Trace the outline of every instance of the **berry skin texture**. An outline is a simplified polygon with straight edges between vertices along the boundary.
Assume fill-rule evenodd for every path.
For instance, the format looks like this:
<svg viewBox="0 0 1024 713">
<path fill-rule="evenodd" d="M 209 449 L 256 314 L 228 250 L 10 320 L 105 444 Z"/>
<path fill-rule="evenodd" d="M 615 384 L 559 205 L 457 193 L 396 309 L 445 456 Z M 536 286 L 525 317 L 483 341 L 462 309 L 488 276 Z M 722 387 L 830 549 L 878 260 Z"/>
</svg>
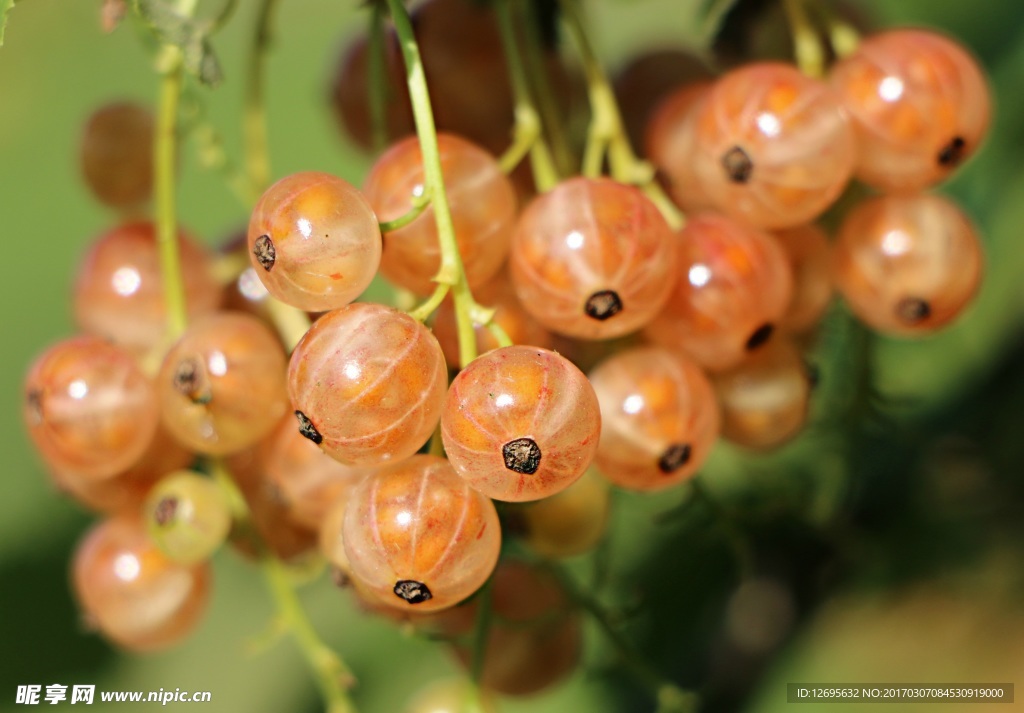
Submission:
<svg viewBox="0 0 1024 713">
<path fill-rule="evenodd" d="M 166 649 L 182 640 L 198 626 L 207 606 L 212 575 L 208 564 L 189 566 L 172 563 L 149 540 L 144 526 L 137 514 L 118 516 L 101 522 L 90 530 L 75 551 L 72 564 L 72 582 L 75 594 L 88 622 L 96 627 L 104 636 L 123 648 L 140 652 Z"/>
<path fill-rule="evenodd" d="M 456 472 L 474 488 L 494 499 L 506 501 L 528 501 L 547 497 L 567 488 L 581 476 L 594 458 L 601 427 L 600 413 L 596 395 L 583 373 L 562 356 L 548 350 L 523 346 L 512 346 L 493 351 L 471 362 L 453 381 L 447 395 L 441 420 L 441 432 L 446 452 Z"/>
<path fill-rule="evenodd" d="M 512 281 L 523 307 L 548 329 L 569 336 L 587 339 L 607 339 L 633 332 L 651 321 L 670 294 L 676 263 L 676 238 L 654 204 L 639 189 L 607 179 L 572 178 L 535 199 L 523 213 L 513 235 L 510 261 Z"/>
<path fill-rule="evenodd" d="M 100 236 L 85 254 L 77 275 L 74 288 L 75 321 L 82 331 L 106 338 L 139 354 L 158 346 L 166 333 L 166 309 L 154 223 L 149 222 L 128 222 L 120 225 Z M 189 319 L 213 312 L 221 303 L 222 291 L 211 270 L 211 256 L 184 233 L 179 232 L 178 244 L 182 266 L 187 312 Z"/>
<path fill-rule="evenodd" d="M 809 224 L 775 233 L 774 237 L 785 253 L 790 265 L 794 283 L 793 297 L 787 311 L 780 322 L 780 330 L 790 334 L 802 334 L 810 330 L 820 322 L 830 304 L 833 293 L 831 270 L 831 249 L 824 231 L 816 225 Z"/>
<path fill-rule="evenodd" d="M 101 107 L 89 117 L 84 128 L 80 148 L 81 167 L 85 182 L 99 201 L 113 208 L 126 209 L 137 207 L 149 200 L 152 192 L 153 169 L 152 164 L 153 151 L 154 117 L 148 108 L 129 102 L 116 102 Z"/>
<path fill-rule="evenodd" d="M 681 233 L 678 277 L 674 290 L 662 312 L 644 332 L 653 343 L 686 353 L 707 371 L 718 371 L 731 368 L 768 340 L 789 306 L 793 289 L 791 269 L 781 248 L 771 236 L 720 215 L 704 214 L 691 219 Z"/>
<path fill-rule="evenodd" d="M 381 259 L 381 237 L 377 220 L 368 202 L 355 187 L 343 180 L 325 173 L 301 172 L 286 177 L 273 184 L 261 197 L 252 214 L 248 230 L 248 248 L 252 266 L 270 293 L 282 301 L 305 311 L 323 311 L 342 307 L 357 298 L 372 281 Z"/>
<path fill-rule="evenodd" d="M 858 139 L 857 178 L 885 192 L 912 193 L 940 182 L 976 151 L 987 132 L 991 113 L 991 99 L 987 82 L 976 60 L 956 42 L 931 31 L 902 29 L 877 34 L 864 39 L 853 54 L 836 64 L 831 73 L 830 80 L 852 120 Z"/>
<path fill-rule="evenodd" d="M 448 462 L 435 456 L 417 455 L 361 481 L 351 492 L 344 520 L 343 534 L 344 546 L 353 574 L 379 599 L 397 608 L 430 611 L 451 607 L 472 594 L 487 580 L 497 563 L 501 541 L 500 524 L 493 503 L 457 476 Z"/>
<path fill-rule="evenodd" d="M 706 459 L 719 434 L 720 418 L 714 392 L 708 380 L 696 364 L 680 354 L 658 347 L 642 347 L 621 352 L 602 363 L 591 373 L 590 378 L 600 404 L 602 420 L 601 436 L 596 461 L 597 468 L 616 485 L 632 490 L 656 490 L 675 485 L 695 475 Z"/>
<path fill-rule="evenodd" d="M 976 293 L 983 271 L 982 247 L 973 225 L 957 206 L 948 199 L 937 195 L 921 194 L 912 196 L 881 196 L 863 201 L 848 214 L 841 227 L 833 251 L 833 272 L 838 289 L 857 317 L 876 331 L 894 335 L 913 336 L 933 331 L 947 324 L 959 315 Z"/>
<path fill-rule="evenodd" d="M 356 303 L 328 313 L 316 321 L 294 350 L 288 368 L 288 390 L 302 433 L 335 459 L 349 465 L 376 466 L 400 461 L 414 454 L 430 437 L 439 419 L 447 386 L 447 372 L 440 345 L 427 328 L 403 312 L 378 304 Z"/>
<path fill-rule="evenodd" d="M 853 130 L 834 93 L 826 83 L 805 76 L 793 66 L 775 63 L 758 63 L 734 70 L 715 83 L 695 118 L 694 152 L 688 165 L 716 210 L 763 228 L 778 229 L 806 223 L 821 214 L 843 191 L 853 171 L 855 147 Z"/>
<path fill-rule="evenodd" d="M 128 468 L 142 456 L 153 439 L 159 420 L 157 396 L 151 382 L 141 371 L 129 353 L 96 337 L 82 336 L 63 341 L 51 347 L 34 362 L 26 378 L 23 394 L 23 416 L 31 438 L 39 453 L 50 468 L 73 480 L 92 481 L 109 478 Z"/>
<path fill-rule="evenodd" d="M 224 455 L 239 451 L 260 441 L 287 411 L 287 399 L 284 375 L 286 359 L 283 349 L 273 332 L 258 319 L 247 314 L 225 312 L 205 317 L 193 323 L 167 353 L 157 378 L 163 422 L 175 438 L 194 451 L 209 455 Z"/>
<path fill-rule="evenodd" d="M 813 377 L 799 351 L 786 340 L 777 340 L 731 371 L 714 376 L 714 384 L 722 409 L 722 435 L 731 442 L 752 449 L 766 450 L 776 448 L 796 436 L 803 428 L 807 419 Z"/>
<path fill-rule="evenodd" d="M 166 475 L 149 493 L 143 510 L 150 540 L 173 562 L 186 565 L 195 565 L 209 559 L 226 539 L 231 527 L 231 513 L 225 494 L 212 480 L 192 471 L 183 470 Z"/>
<path fill-rule="evenodd" d="M 440 159 L 456 237 L 470 286 L 474 288 L 484 284 L 500 270 L 506 256 L 517 210 L 515 189 L 492 155 L 461 137 L 449 134 L 439 134 L 438 139 Z M 432 280 L 441 266 L 441 253 L 434 210 L 429 206 L 409 224 L 385 234 L 381 270 L 385 277 L 394 284 L 422 295 L 430 294 L 436 285 Z M 391 221 L 404 215 L 412 209 L 413 196 L 423 195 L 425 178 L 419 141 L 413 136 L 394 145 L 377 160 L 363 184 L 366 195 L 380 221 Z"/>
<path fill-rule="evenodd" d="M 682 86 L 664 98 L 653 111 L 644 136 L 645 153 L 659 171 L 674 202 L 687 212 L 694 214 L 711 209 L 712 203 L 690 165 L 695 149 L 695 139 L 696 117 L 700 106 L 706 100 L 712 86 L 711 82 L 699 82 Z"/>
</svg>

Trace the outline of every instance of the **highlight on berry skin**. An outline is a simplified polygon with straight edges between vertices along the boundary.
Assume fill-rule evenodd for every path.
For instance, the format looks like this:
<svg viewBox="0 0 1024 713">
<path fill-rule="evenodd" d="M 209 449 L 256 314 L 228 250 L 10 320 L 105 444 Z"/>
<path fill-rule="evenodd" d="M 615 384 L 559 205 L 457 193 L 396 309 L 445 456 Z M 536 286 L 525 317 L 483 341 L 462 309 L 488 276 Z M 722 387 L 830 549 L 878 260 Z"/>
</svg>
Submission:
<svg viewBox="0 0 1024 713">
<path fill-rule="evenodd" d="M 676 238 L 654 204 L 639 189 L 607 179 L 572 178 L 536 198 L 523 212 L 513 235 L 510 259 L 512 281 L 522 306 L 545 327 L 560 334 L 585 339 L 606 339 L 630 333 L 646 325 L 663 305 L 671 289 L 676 263 Z"/>
<path fill-rule="evenodd" d="M 533 347 L 513 346 L 492 351 L 478 358 L 456 376 L 448 390 L 441 419 L 441 432 L 445 450 L 456 472 L 473 487 L 491 498 L 506 501 L 527 501 L 547 497 L 568 487 L 582 475 L 594 457 L 600 432 L 601 416 L 594 390 L 580 370 L 557 353 Z"/>
<path fill-rule="evenodd" d="M 719 434 L 720 417 L 718 405 L 710 383 L 698 366 L 683 355 L 658 347 L 641 347 L 623 351 L 607 359 L 591 372 L 590 379 L 600 403 L 602 421 L 600 442 L 595 463 L 599 471 L 615 484 L 628 489 L 650 491 L 673 486 L 694 476 L 703 464 Z"/>
<path fill-rule="evenodd" d="M 838 289 L 855 315 L 873 329 L 887 334 L 910 336 L 931 332 L 951 322 L 964 310 L 977 291 L 984 268 L 982 247 L 973 224 L 951 200 L 938 195 L 919 194 L 907 196 L 881 196 L 867 199 L 852 209 L 845 218 L 833 249 L 833 272 Z"/>
<path fill-rule="evenodd" d="M 281 343 L 263 322 L 248 314 L 223 312 L 194 321 L 167 353 L 157 377 L 163 423 L 178 440 L 197 452 L 212 455 L 224 455 L 239 451 L 256 443 L 270 431 L 288 408 L 284 374 L 287 361 Z"/>
<path fill-rule="evenodd" d="M 768 230 L 791 227 L 816 219 L 841 194 L 853 172 L 855 148 L 853 130 L 836 94 L 826 83 L 803 74 L 793 66 L 779 63 L 757 63 L 738 68 L 718 79 L 696 110 L 693 140 L 694 151 L 688 161 L 676 165 L 677 172 L 693 175 L 684 181 L 698 184 L 715 210 Z"/>
<path fill-rule="evenodd" d="M 470 288 L 484 285 L 500 270 L 508 253 L 510 237 L 516 220 L 517 200 L 512 183 L 502 172 L 497 160 L 482 148 L 459 136 L 441 133 L 438 137 L 441 165 L 456 239 Z M 432 280 L 441 266 L 441 251 L 433 207 L 429 206 L 408 224 L 385 233 L 380 272 L 392 283 L 421 295 L 431 294 L 436 285 Z M 413 210 L 413 200 L 423 196 L 425 177 L 419 141 L 413 136 L 400 141 L 378 158 L 364 182 L 364 191 L 379 220 L 385 222 L 397 219 Z"/>
<path fill-rule="evenodd" d="M 210 479 L 193 471 L 183 470 L 167 474 L 149 493 L 143 511 L 149 536 L 154 545 L 173 562 L 185 565 L 196 565 L 208 560 L 226 539 L 231 527 L 231 513 L 224 491 Z"/>
<path fill-rule="evenodd" d="M 933 31 L 913 29 L 896 29 L 866 37 L 853 54 L 837 63 L 831 70 L 830 79 L 855 127 L 858 144 L 856 174 L 860 180 L 885 192 L 910 193 L 926 188 L 945 179 L 977 150 L 988 131 L 992 108 L 988 83 L 977 61 L 957 42 Z"/>
<path fill-rule="evenodd" d="M 692 218 L 680 234 L 679 267 L 675 286 L 663 310 L 644 332 L 649 340 L 664 347 L 682 351 L 708 371 L 718 371 L 731 368 L 769 341 L 789 308 L 793 290 L 793 275 L 785 255 L 774 238 L 767 234 L 724 216 L 708 213 Z"/>
<path fill-rule="evenodd" d="M 358 302 L 328 313 L 317 320 L 293 351 L 288 369 L 288 391 L 302 433 L 343 464 L 373 466 L 394 463 L 411 456 L 428 440 L 439 419 L 447 386 L 447 371 L 440 346 L 430 330 L 405 313 L 383 305 Z"/>
<path fill-rule="evenodd" d="M 321 172 L 300 172 L 281 179 L 264 192 L 253 211 L 248 230 L 248 246 L 254 270 L 269 292 L 283 302 L 307 311 L 322 311 L 341 307 L 351 302 L 363 292 L 373 279 L 381 258 L 381 237 L 377 220 L 368 202 L 358 189 L 342 179 Z"/>
<path fill-rule="evenodd" d="M 142 373 L 131 354 L 97 337 L 83 336 L 65 340 L 51 347 L 35 360 L 27 375 L 24 386 L 22 412 L 30 436 L 40 456 L 52 470 L 71 480 L 92 481 L 110 478 L 127 469 L 140 459 L 153 440 L 159 421 L 159 404 L 151 380 Z"/>
<path fill-rule="evenodd" d="M 451 607 L 472 594 L 487 580 L 497 563 L 501 540 L 500 524 L 493 503 L 457 476 L 448 461 L 435 456 L 416 455 L 398 464 L 383 469 L 359 482 L 349 494 L 342 533 L 344 548 L 352 575 L 361 581 L 376 598 L 393 607 L 430 611 Z"/>
</svg>

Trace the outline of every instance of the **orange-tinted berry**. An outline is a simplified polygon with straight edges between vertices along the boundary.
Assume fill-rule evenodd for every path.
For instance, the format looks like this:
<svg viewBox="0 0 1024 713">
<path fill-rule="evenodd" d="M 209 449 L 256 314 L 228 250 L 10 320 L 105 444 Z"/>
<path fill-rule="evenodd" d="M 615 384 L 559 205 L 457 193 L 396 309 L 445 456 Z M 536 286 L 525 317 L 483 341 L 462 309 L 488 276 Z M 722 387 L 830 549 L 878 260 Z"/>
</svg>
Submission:
<svg viewBox="0 0 1024 713">
<path fill-rule="evenodd" d="M 150 199 L 153 182 L 153 151 L 154 117 L 148 108 L 129 102 L 115 102 L 99 108 L 87 120 L 81 140 L 80 151 L 81 168 L 87 185 L 101 202 L 111 207 L 125 209 L 136 207 Z"/>
<path fill-rule="evenodd" d="M 595 548 L 606 532 L 610 507 L 609 485 L 591 468 L 580 479 L 564 490 L 550 497 L 524 504 L 520 510 L 525 531 L 523 538 L 532 549 L 544 557 L 563 558 L 585 553 Z"/>
<path fill-rule="evenodd" d="M 647 127 L 644 140 L 645 151 L 648 157 L 658 169 L 673 200 L 689 214 L 709 209 L 712 203 L 696 174 L 691 168 L 695 147 L 696 116 L 701 103 L 706 100 L 712 86 L 711 82 L 699 82 L 681 87 L 669 95 L 655 108 Z"/>
<path fill-rule="evenodd" d="M 831 263 L 831 252 L 829 243 L 823 230 L 815 225 L 810 224 L 777 232 L 774 236 L 785 253 L 790 265 L 793 278 L 793 295 L 789 306 L 779 325 L 782 331 L 793 334 L 805 333 L 816 325 L 824 315 L 831 301 L 833 289 L 830 267 Z"/>
</svg>

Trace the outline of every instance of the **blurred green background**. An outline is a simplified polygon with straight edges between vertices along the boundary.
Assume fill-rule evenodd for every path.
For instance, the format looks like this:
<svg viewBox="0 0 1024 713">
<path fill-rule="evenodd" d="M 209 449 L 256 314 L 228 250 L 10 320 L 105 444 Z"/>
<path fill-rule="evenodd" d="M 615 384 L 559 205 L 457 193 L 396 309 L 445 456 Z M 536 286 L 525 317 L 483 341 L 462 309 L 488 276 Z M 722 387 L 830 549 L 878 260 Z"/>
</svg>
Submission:
<svg viewBox="0 0 1024 713">
<path fill-rule="evenodd" d="M 755 551 L 755 579 L 739 586 L 728 534 L 695 506 L 658 519 L 685 500 L 683 491 L 656 497 L 618 496 L 608 552 L 612 602 L 640 604 L 625 625 L 658 666 L 684 685 L 704 685 L 709 710 L 782 711 L 787 681 L 1011 681 L 1024 670 L 1021 508 L 1024 503 L 1024 144 L 1024 16 L 1020 0 L 874 0 L 858 4 L 881 25 L 920 24 L 946 29 L 973 49 L 992 75 L 997 110 L 992 135 L 983 152 L 946 187 L 975 218 L 985 239 L 990 269 L 978 302 L 951 330 L 923 342 L 872 341 L 871 391 L 853 355 L 864 337 L 848 328 L 841 311 L 828 324 L 818 351 L 825 379 L 810 434 L 771 457 L 754 458 L 721 446 L 707 471 L 708 486 L 727 504 Z M 20 419 L 20 381 L 32 356 L 72 331 L 69 297 L 73 271 L 88 242 L 115 219 L 89 197 L 78 177 L 77 144 L 82 120 L 99 104 L 118 97 L 153 102 L 157 86 L 148 56 L 130 23 L 105 36 L 98 27 L 99 0 L 25 0 L 13 10 L 0 60 L 0 201 L 6 259 L 0 307 L 5 334 L 0 381 L 0 423 L 6 464 L 0 485 L 0 710 L 13 710 L 17 684 L 94 684 L 104 690 L 209 689 L 214 700 L 202 710 L 264 712 L 317 710 L 317 694 L 294 647 L 287 641 L 260 655 L 246 654 L 245 643 L 268 625 L 271 609 L 257 572 L 230 553 L 218 555 L 216 591 L 205 625 L 185 646 L 165 654 L 125 657 L 81 630 L 67 586 L 67 561 L 90 517 L 54 492 L 27 442 Z M 344 40 L 363 29 L 363 19 L 353 1 L 282 0 L 269 64 L 268 107 L 274 176 L 305 169 L 330 171 L 358 184 L 369 163 L 337 133 L 325 103 L 328 76 Z M 363 713 L 392 712 L 423 682 L 457 669 L 442 648 L 355 613 L 347 595 L 322 582 L 303 591 L 316 625 L 352 666 L 362 682 L 355 695 Z M 595 0 L 590 3 L 598 48 L 612 66 L 646 47 L 700 42 L 697 0 Z M 541 697 L 501 704 L 504 711 L 647 711 L 654 705 L 624 677 L 597 631 L 588 631 L 585 665 L 568 683 Z M 248 220 L 219 175 L 201 171 L 190 146 L 183 150 L 179 217 L 212 245 Z M 226 82 L 202 96 L 232 158 L 239 159 L 242 61 L 256 3 L 244 0 L 231 25 L 214 39 Z M 920 704 L 900 710 L 941 710 Z"/>
</svg>

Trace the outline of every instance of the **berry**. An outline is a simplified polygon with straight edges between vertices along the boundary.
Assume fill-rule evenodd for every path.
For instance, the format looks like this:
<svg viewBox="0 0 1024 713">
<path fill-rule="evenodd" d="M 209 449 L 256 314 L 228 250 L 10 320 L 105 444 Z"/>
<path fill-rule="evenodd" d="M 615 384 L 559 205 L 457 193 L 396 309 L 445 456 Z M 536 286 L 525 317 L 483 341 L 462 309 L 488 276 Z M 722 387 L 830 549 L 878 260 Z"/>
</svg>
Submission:
<svg viewBox="0 0 1024 713">
<path fill-rule="evenodd" d="M 175 563 L 166 558 L 148 539 L 145 528 L 137 515 L 121 515 L 95 525 L 79 544 L 74 554 L 72 569 L 73 586 L 79 603 L 89 623 L 97 627 L 102 634 L 121 647 L 137 651 L 153 651 L 167 648 L 179 642 L 197 627 L 206 609 L 212 574 L 207 564 L 189 566 Z"/>
<path fill-rule="evenodd" d="M 714 385 L 722 408 L 722 435 L 733 443 L 753 449 L 771 449 L 785 443 L 801 431 L 807 419 L 810 394 L 816 376 L 793 345 L 785 340 L 777 340 L 772 344 L 755 354 L 734 369 L 715 376 Z"/>
<path fill-rule="evenodd" d="M 956 42 L 931 31 L 903 29 L 886 32 L 866 38 L 852 55 L 839 62 L 831 71 L 831 82 L 853 122 L 858 140 L 857 177 L 875 187 L 887 192 L 914 192 L 943 180 L 959 165 L 977 150 L 987 132 L 991 113 L 991 100 L 986 80 L 975 59 Z"/>
<path fill-rule="evenodd" d="M 89 117 L 84 128 L 80 146 L 81 167 L 86 183 L 98 200 L 112 208 L 127 209 L 134 208 L 147 201 L 152 193 L 153 173 L 152 161 L 153 151 L 154 117 L 148 108 L 129 102 L 116 102 L 101 107 Z"/>
<path fill-rule="evenodd" d="M 100 236 L 92 245 L 82 261 L 74 286 L 75 321 L 83 331 L 103 337 L 141 354 L 160 344 L 166 332 L 166 312 L 155 227 L 151 222 L 132 222 L 122 224 Z M 217 310 L 222 298 L 222 290 L 211 272 L 211 255 L 185 234 L 179 232 L 178 245 L 182 266 L 187 312 L 190 319 Z"/>
<path fill-rule="evenodd" d="M 403 709 L 403 713 L 464 713 L 467 709 L 467 701 L 479 699 L 479 703 L 472 709 L 478 713 L 497 713 L 497 708 L 491 696 L 484 692 L 474 692 L 473 684 L 462 678 L 435 681 L 418 690 Z"/>
<path fill-rule="evenodd" d="M 831 301 L 833 288 L 830 271 L 831 251 L 824 231 L 816 225 L 810 224 L 778 232 L 774 235 L 787 257 L 793 277 L 793 296 L 787 311 L 778 325 L 782 331 L 793 334 L 804 333 L 820 322 Z"/>
<path fill-rule="evenodd" d="M 695 475 L 706 459 L 718 435 L 720 418 L 712 387 L 701 370 L 685 356 L 661 348 L 643 347 L 623 351 L 602 363 L 589 375 L 601 407 L 602 427 L 596 463 L 599 470 L 615 484 L 637 490 L 656 490 L 677 484 Z"/>
<path fill-rule="evenodd" d="M 231 527 L 231 515 L 226 497 L 222 490 L 208 478 L 192 471 L 182 470 L 168 475 L 157 484 L 148 495 L 143 511 L 150 539 L 167 558 L 179 564 L 194 565 L 209 559 L 226 539 Z"/>
<path fill-rule="evenodd" d="M 932 331 L 948 323 L 959 315 L 977 291 L 983 269 L 982 249 L 974 227 L 958 207 L 948 199 L 936 195 L 921 194 L 910 196 L 882 196 L 863 201 L 847 215 L 840 229 L 833 253 L 833 269 L 837 287 L 857 317 L 876 330 L 891 334 L 908 336 Z"/>
<path fill-rule="evenodd" d="M 159 419 L 157 396 L 150 381 L 140 370 L 132 356 L 123 350 L 96 337 L 83 336 L 66 340 L 51 347 L 34 362 L 26 378 L 23 395 L 23 416 L 34 444 L 47 465 L 73 479 L 95 480 L 109 478 L 128 468 L 142 456 L 154 437 Z"/>
<path fill-rule="evenodd" d="M 349 491 L 346 491 L 330 503 L 322 518 L 318 531 L 319 537 L 318 541 L 320 552 L 330 566 L 334 568 L 336 577 L 341 576 L 347 581 L 352 579 L 351 567 L 344 546 L 344 516 L 347 508 Z"/>
<path fill-rule="evenodd" d="M 666 97 L 655 109 L 647 126 L 644 141 L 647 155 L 659 171 L 673 200 L 688 213 L 695 213 L 709 209 L 712 203 L 697 176 L 691 169 L 691 163 L 695 148 L 695 132 L 697 111 L 709 94 L 712 84 L 708 82 L 699 82 L 681 87 Z"/>
<path fill-rule="evenodd" d="M 495 499 L 509 501 L 527 501 L 546 497 L 565 489 L 580 477 L 593 459 L 600 431 L 600 413 L 594 390 L 580 370 L 556 353 L 535 347 L 513 346 L 493 351 L 471 362 L 453 381 L 447 395 L 441 420 L 441 432 L 446 452 L 456 472 L 477 490 Z"/>
<path fill-rule="evenodd" d="M 288 371 L 288 389 L 301 433 L 343 464 L 372 466 L 403 460 L 416 452 L 428 440 L 439 419 L 447 383 L 447 371 L 439 343 L 426 327 L 402 312 L 377 304 L 358 303 L 330 312 L 317 320 L 293 351 Z"/>
<path fill-rule="evenodd" d="M 354 575 L 363 581 L 378 599 L 402 609 L 413 607 L 424 612 L 452 606 L 476 591 L 489 577 L 497 562 L 501 541 L 500 526 L 493 503 L 457 476 L 447 461 L 434 456 L 417 455 L 361 481 L 351 490 L 343 527 L 344 547 Z"/>
<path fill-rule="evenodd" d="M 549 192 L 536 198 L 525 210 L 513 234 L 510 265 L 516 292 L 525 309 L 547 328 L 569 336 L 592 339 L 605 339 L 626 334 L 642 327 L 652 319 L 668 297 L 676 264 L 676 239 L 655 205 L 638 189 L 606 179 L 575 178 L 563 182 Z"/>
<path fill-rule="evenodd" d="M 681 233 L 679 278 L 664 310 L 644 333 L 654 342 L 686 353 L 707 370 L 723 370 L 735 365 L 769 339 L 790 303 L 792 292 L 792 275 L 784 253 L 771 236 L 719 215 L 705 214 L 692 219 Z"/>
<path fill-rule="evenodd" d="M 323 311 L 344 306 L 360 295 L 372 281 L 381 258 L 381 236 L 377 221 L 368 202 L 355 187 L 343 180 L 325 173 L 301 172 L 282 178 L 265 191 L 253 211 L 248 230 L 248 247 L 253 268 L 270 293 L 282 301 L 306 311 Z"/>
<path fill-rule="evenodd" d="M 531 548 L 542 556 L 550 558 L 564 558 L 585 553 L 595 548 L 606 532 L 610 507 L 610 496 L 608 484 L 591 469 L 569 487 L 553 496 L 526 504 L 520 509 L 525 530 L 524 539 Z"/>
<path fill-rule="evenodd" d="M 243 313 L 220 313 L 202 318 L 193 323 L 167 353 L 157 378 L 163 422 L 174 437 L 193 450 L 210 455 L 225 455 L 241 450 L 256 443 L 266 435 L 288 408 L 284 374 L 286 357 L 278 339 L 259 319 Z"/>
<path fill-rule="evenodd" d="M 469 284 L 474 287 L 484 284 L 498 272 L 505 259 L 516 216 L 516 191 L 492 155 L 463 138 L 441 133 L 438 138 L 441 165 L 456 237 Z M 436 287 L 432 280 L 441 266 L 441 253 L 433 207 L 429 207 L 409 224 L 385 234 L 380 271 L 394 284 L 421 294 L 428 294 Z M 416 137 L 410 137 L 394 145 L 377 160 L 364 182 L 366 196 L 381 222 L 391 221 L 411 211 L 413 197 L 423 195 L 425 181 L 420 146 Z"/>
<path fill-rule="evenodd" d="M 838 100 L 826 83 L 807 77 L 790 65 L 762 62 L 737 69 L 717 80 L 695 117 L 694 153 L 687 164 L 678 165 L 677 170 L 693 172 L 692 180 L 699 182 L 715 209 L 763 228 L 785 228 L 808 222 L 824 211 L 840 195 L 852 173 L 855 149 L 853 130 Z"/>
</svg>

